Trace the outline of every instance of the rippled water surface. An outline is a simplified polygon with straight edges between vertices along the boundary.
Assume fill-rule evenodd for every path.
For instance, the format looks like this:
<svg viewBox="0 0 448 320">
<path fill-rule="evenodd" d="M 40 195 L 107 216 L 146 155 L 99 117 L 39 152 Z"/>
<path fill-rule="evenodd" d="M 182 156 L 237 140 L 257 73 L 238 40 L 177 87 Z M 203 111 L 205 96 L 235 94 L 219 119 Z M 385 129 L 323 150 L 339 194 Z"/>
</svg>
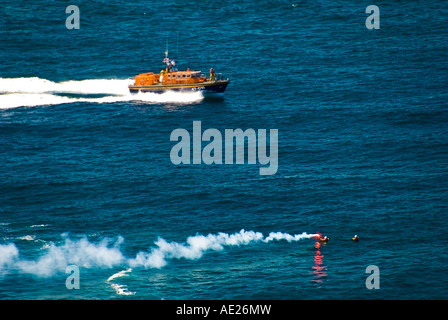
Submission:
<svg viewBox="0 0 448 320">
<path fill-rule="evenodd" d="M 381 28 L 369 31 L 365 25 L 367 3 L 315 1 L 111 1 L 77 1 L 80 12 L 80 29 L 66 29 L 66 2 L 24 1 L 2 4 L 0 66 L 0 299 L 445 299 L 448 295 L 447 266 L 448 122 L 447 4 L 442 1 L 379 2 Z M 278 171 L 273 175 L 260 175 L 261 163 L 249 164 L 172 164 L 169 154 L 176 142 L 169 139 L 173 129 L 184 128 L 193 138 L 193 121 L 201 121 L 202 132 L 213 127 L 225 136 L 225 129 L 278 129 Z M 179 68 L 220 71 L 231 80 L 223 99 L 204 98 L 200 93 L 128 94 L 127 86 L 137 73 L 161 70 L 166 47 Z M 79 267 L 80 290 L 66 289 L 66 266 Z M 367 267 L 375 264 L 380 270 L 380 289 L 366 289 Z M 316 233 L 328 235 L 331 241 L 316 248 Z M 355 233 L 361 238 L 357 243 L 350 240 Z"/>
</svg>

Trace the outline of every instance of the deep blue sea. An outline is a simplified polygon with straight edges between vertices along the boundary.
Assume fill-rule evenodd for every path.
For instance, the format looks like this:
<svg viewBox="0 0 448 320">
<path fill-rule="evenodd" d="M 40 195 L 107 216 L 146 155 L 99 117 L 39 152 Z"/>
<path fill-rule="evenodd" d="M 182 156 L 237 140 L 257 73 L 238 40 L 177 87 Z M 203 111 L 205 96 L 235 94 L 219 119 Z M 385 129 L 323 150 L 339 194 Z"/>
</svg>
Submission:
<svg viewBox="0 0 448 320">
<path fill-rule="evenodd" d="M 150 300 L 255 299 L 309 300 L 350 299 L 448 299 L 448 72 L 447 27 L 448 5 L 447 1 L 329 1 L 325 0 L 193 1 L 121 1 L 0 1 L 0 299 L 146 299 Z M 185 129 L 193 139 L 193 121 L 200 121 L 202 130 L 215 129 L 224 135 L 227 129 L 256 130 L 278 130 L 278 168 L 274 175 L 260 175 L 261 162 L 249 163 L 247 156 L 243 164 L 173 164 L 169 154 L 178 141 L 169 140 L 174 129 Z M 214 70 L 231 79 L 223 98 L 206 98 L 200 93 L 129 94 L 127 86 L 139 72 L 160 72 L 166 49 L 179 69 Z M 380 8 L 380 29 L 368 29 L 366 7 L 373 4 Z M 72 12 L 66 13 L 68 4 L 79 7 L 79 29 L 66 28 Z M 316 246 L 316 233 L 329 236 L 330 242 Z M 269 137 L 267 153 L 273 150 Z M 371 265 L 377 272 L 366 272 Z M 350 240 L 356 234 L 359 242 Z"/>
</svg>

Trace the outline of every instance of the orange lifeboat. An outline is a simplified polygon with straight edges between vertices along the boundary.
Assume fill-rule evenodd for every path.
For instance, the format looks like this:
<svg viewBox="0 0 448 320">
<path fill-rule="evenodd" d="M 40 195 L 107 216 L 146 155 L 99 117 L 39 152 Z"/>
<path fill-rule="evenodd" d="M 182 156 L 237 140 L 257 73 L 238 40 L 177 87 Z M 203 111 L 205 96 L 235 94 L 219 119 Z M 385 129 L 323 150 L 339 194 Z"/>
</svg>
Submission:
<svg viewBox="0 0 448 320">
<path fill-rule="evenodd" d="M 193 71 L 188 68 L 186 71 L 180 71 L 175 68 L 175 61 L 168 58 L 168 51 L 166 51 L 164 62 L 167 67 L 159 73 L 148 72 L 137 75 L 133 84 L 129 85 L 129 89 L 131 93 L 146 92 L 153 92 L 160 93 L 168 91 L 200 91 L 206 94 L 223 94 L 229 83 L 229 79 L 225 79 L 221 74 L 216 74 L 213 68 L 210 69 L 210 77 L 208 77 L 199 71 Z"/>
</svg>

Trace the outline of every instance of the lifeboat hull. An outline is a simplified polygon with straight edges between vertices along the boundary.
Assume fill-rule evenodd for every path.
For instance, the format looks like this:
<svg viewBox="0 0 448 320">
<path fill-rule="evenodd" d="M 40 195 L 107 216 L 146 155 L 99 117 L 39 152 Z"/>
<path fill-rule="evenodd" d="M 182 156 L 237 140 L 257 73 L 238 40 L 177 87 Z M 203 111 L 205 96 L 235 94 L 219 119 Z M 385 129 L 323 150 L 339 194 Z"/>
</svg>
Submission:
<svg viewBox="0 0 448 320">
<path fill-rule="evenodd" d="M 129 89 L 131 93 L 145 92 L 162 93 L 168 91 L 180 91 L 191 92 L 200 91 L 206 94 L 220 94 L 224 93 L 230 80 L 219 80 L 217 81 L 209 81 L 200 83 L 188 84 L 166 84 L 144 85 L 129 85 Z"/>
</svg>

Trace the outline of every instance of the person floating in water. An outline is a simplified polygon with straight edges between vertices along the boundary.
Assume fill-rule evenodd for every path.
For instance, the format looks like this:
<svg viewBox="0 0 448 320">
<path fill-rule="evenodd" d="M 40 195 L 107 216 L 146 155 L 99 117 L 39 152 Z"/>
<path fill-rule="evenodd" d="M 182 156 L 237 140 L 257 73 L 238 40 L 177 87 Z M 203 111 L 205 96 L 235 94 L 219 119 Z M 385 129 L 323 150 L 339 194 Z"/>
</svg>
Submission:
<svg viewBox="0 0 448 320">
<path fill-rule="evenodd" d="M 353 241 L 358 242 L 359 241 L 359 237 L 356 235 L 355 234 L 352 238 Z"/>
</svg>

